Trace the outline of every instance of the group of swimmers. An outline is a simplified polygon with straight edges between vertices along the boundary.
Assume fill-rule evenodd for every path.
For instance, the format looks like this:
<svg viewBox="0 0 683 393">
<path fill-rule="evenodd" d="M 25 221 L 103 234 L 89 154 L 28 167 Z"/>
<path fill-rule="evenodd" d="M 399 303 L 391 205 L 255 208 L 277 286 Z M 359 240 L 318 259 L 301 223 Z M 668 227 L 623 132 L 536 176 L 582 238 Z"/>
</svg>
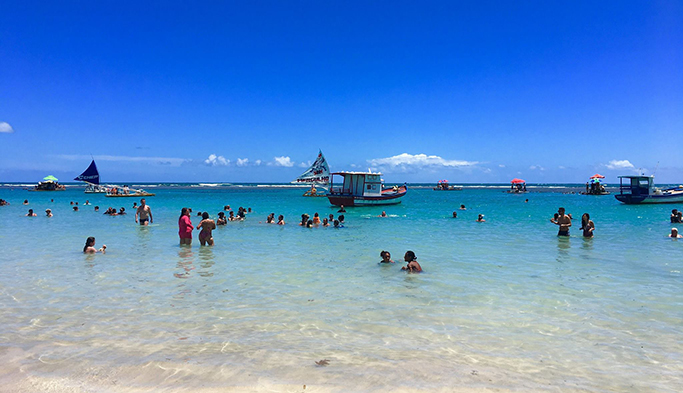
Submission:
<svg viewBox="0 0 683 393">
<path fill-rule="evenodd" d="M 346 217 L 342 214 L 337 217 L 337 219 L 334 218 L 334 214 L 329 214 L 329 216 L 324 218 L 321 220 L 319 215 L 316 211 L 312 219 L 307 213 L 302 214 L 301 219 L 299 226 L 301 226 L 309 228 L 321 226 L 324 227 L 328 227 L 332 224 L 336 228 L 342 228 Z"/>
</svg>

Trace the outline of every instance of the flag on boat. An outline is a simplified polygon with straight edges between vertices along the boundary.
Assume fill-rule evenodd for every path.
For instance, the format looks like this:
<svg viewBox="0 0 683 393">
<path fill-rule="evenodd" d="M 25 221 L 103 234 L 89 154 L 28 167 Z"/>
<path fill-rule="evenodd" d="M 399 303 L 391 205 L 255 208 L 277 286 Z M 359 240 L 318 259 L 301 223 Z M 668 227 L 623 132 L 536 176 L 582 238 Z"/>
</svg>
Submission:
<svg viewBox="0 0 683 393">
<path fill-rule="evenodd" d="M 319 153 L 315 161 L 305 172 L 295 179 L 292 183 L 299 184 L 325 184 L 329 183 L 330 178 L 330 174 L 329 167 L 321 150 Z"/>
<path fill-rule="evenodd" d="M 88 167 L 83 173 L 74 179 L 75 180 L 87 182 L 93 184 L 100 185 L 100 179 L 99 172 L 93 159 L 91 163 Z"/>
</svg>

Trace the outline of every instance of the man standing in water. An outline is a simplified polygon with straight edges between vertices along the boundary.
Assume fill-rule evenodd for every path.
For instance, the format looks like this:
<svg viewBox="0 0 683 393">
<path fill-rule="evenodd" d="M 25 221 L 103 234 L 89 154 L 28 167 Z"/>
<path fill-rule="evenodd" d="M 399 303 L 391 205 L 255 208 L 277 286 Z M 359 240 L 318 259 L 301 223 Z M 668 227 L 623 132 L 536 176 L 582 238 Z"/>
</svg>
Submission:
<svg viewBox="0 0 683 393">
<path fill-rule="evenodd" d="M 565 214 L 565 208 L 561 207 L 558 210 L 558 215 L 556 218 L 552 218 L 550 221 L 555 224 L 559 226 L 558 236 L 569 236 L 569 229 L 571 226 L 571 217 Z"/>
<path fill-rule="evenodd" d="M 151 208 L 146 204 L 146 200 L 143 198 L 141 200 L 141 205 L 137 208 L 135 216 L 135 222 L 138 223 L 138 215 L 139 217 L 139 225 L 147 225 L 153 222 L 153 216 L 152 218 Z"/>
</svg>

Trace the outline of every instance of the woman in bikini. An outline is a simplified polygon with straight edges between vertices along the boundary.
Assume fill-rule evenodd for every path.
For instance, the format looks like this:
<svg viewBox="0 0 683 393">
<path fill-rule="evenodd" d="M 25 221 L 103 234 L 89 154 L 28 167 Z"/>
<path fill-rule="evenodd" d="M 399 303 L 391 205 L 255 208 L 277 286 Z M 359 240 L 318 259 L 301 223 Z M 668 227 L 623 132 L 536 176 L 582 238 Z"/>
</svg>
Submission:
<svg viewBox="0 0 683 393">
<path fill-rule="evenodd" d="M 588 213 L 584 213 L 582 217 L 582 225 L 581 229 L 583 232 L 583 237 L 588 238 L 593 237 L 593 232 L 595 228 L 594 222 L 590 219 L 590 217 Z"/>
<path fill-rule="evenodd" d="M 196 229 L 202 229 L 198 237 L 201 245 L 203 246 L 207 245 L 212 246 L 214 245 L 214 241 L 212 235 L 212 230 L 216 229 L 216 225 L 214 221 L 209 218 L 209 214 L 205 211 L 202 215 L 202 221 L 197 225 Z"/>
</svg>

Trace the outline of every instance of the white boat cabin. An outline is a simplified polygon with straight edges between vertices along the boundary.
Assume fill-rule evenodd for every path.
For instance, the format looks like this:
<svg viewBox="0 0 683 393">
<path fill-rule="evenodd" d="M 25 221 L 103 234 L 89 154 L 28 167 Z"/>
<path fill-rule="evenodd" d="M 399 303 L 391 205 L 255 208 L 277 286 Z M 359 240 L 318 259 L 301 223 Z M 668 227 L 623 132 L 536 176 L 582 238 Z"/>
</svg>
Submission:
<svg viewBox="0 0 683 393">
<path fill-rule="evenodd" d="M 338 172 L 336 173 L 332 173 L 330 192 L 335 194 L 361 196 L 382 196 L 382 184 L 381 173 L 363 172 Z M 343 180 L 341 186 L 335 186 L 335 175 L 342 176 Z"/>
</svg>

